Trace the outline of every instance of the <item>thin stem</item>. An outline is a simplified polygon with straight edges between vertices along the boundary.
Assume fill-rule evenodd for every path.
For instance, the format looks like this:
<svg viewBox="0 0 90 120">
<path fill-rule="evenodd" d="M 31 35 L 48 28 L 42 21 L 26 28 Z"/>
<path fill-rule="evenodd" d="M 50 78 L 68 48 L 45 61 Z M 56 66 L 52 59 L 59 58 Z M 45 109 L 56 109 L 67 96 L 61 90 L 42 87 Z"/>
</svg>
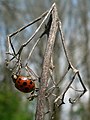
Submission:
<svg viewBox="0 0 90 120">
<path fill-rule="evenodd" d="M 16 55 L 15 53 L 15 56 L 11 58 L 11 60 L 10 61 L 14 59 L 19 53 L 20 55 L 23 49 L 35 36 L 41 28 L 44 23 L 50 14 L 53 8 L 53 5 L 50 10 L 49 10 L 47 14 L 39 26 L 33 34 L 27 41 L 28 42 L 26 42 L 22 45 L 17 53 Z"/>
<path fill-rule="evenodd" d="M 28 24 L 22 27 L 13 33 L 8 36 L 9 37 L 11 37 L 22 31 L 26 28 L 40 20 L 44 17 L 45 17 L 48 12 L 47 10 L 46 12 L 45 12 L 40 16 Z"/>
<path fill-rule="evenodd" d="M 60 34 L 63 47 L 65 53 L 66 59 L 67 57 L 68 64 L 70 64 L 70 60 L 69 57 L 65 43 L 64 37 L 62 29 L 60 20 L 59 19 L 58 25 Z"/>
<path fill-rule="evenodd" d="M 40 40 L 40 37 L 36 42 L 32 48 L 32 49 L 29 54 L 27 60 L 26 64 L 28 64 L 28 62 L 35 48 Z"/>
</svg>

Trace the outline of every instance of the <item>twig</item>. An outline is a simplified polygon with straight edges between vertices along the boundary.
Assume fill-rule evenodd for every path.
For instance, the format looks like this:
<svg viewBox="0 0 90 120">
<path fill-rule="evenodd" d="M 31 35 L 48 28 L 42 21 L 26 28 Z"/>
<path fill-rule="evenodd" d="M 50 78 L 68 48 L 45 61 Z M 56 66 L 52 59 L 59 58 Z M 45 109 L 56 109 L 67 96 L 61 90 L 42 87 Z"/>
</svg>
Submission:
<svg viewBox="0 0 90 120">
<path fill-rule="evenodd" d="M 12 49 L 14 54 L 16 54 L 16 53 L 11 41 L 11 37 L 12 37 L 22 31 L 26 28 L 38 21 L 42 19 L 44 17 L 45 17 L 48 11 L 44 12 L 41 16 L 37 18 L 33 21 L 19 29 L 13 33 L 9 35 L 8 34 L 7 40 L 8 38 L 8 49 L 11 44 Z M 9 53 L 9 50 L 8 51 Z"/>
<path fill-rule="evenodd" d="M 21 53 L 23 49 L 35 36 L 42 26 L 44 22 L 46 21 L 47 18 L 49 15 L 52 9 L 50 9 L 50 11 L 48 13 L 46 12 L 43 15 L 41 15 L 42 16 L 34 20 L 34 21 L 29 24 L 29 27 L 32 24 L 36 22 L 39 20 L 43 17 L 45 18 L 43 20 L 37 29 L 36 29 L 36 31 L 33 33 L 33 35 L 28 39 L 27 42 L 23 43 L 17 53 L 15 51 L 14 47 L 13 46 L 11 41 L 11 37 L 15 35 L 27 27 L 26 26 L 28 26 L 27 24 L 26 26 L 23 27 L 12 34 L 11 34 L 8 36 L 8 43 L 10 43 L 11 46 L 14 53 L 16 55 L 11 58 L 10 61 L 13 60 L 18 55 L 20 56 Z M 46 13 L 48 14 L 46 15 Z M 46 15 L 46 16 L 45 15 Z M 45 16 L 45 17 L 44 17 Z"/>
<path fill-rule="evenodd" d="M 57 11 L 55 3 L 54 3 L 51 8 L 53 9 L 51 9 L 52 11 L 52 22 L 49 34 L 47 46 L 45 52 L 44 58 L 42 71 L 40 83 L 40 90 L 39 91 L 37 103 L 36 116 L 35 120 L 44 120 L 44 108 L 45 104 L 44 106 L 45 100 L 45 93 L 47 85 L 49 72 L 50 62 L 51 55 L 52 53 L 55 40 L 55 38 L 58 26 L 57 21 Z M 49 13 L 50 15 L 50 12 Z"/>
</svg>

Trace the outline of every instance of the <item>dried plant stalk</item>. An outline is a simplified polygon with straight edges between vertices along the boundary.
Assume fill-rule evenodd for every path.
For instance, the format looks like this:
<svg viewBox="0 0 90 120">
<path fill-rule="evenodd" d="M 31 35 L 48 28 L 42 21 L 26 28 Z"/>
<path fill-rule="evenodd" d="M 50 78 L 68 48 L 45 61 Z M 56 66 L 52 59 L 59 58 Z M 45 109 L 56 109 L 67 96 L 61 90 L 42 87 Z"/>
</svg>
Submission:
<svg viewBox="0 0 90 120">
<path fill-rule="evenodd" d="M 41 77 L 40 84 L 40 88 L 38 96 L 37 105 L 36 116 L 36 120 L 44 120 L 44 114 L 45 100 L 45 94 L 47 86 L 48 79 L 49 73 L 50 64 L 50 60 L 53 49 L 54 44 L 57 31 L 58 27 L 58 23 L 57 25 L 58 21 L 57 23 L 58 19 L 56 6 L 57 5 L 53 4 L 53 8 L 51 13 L 52 15 L 52 21 L 51 28 L 50 28 L 48 40 L 45 52 L 43 64 Z"/>
</svg>

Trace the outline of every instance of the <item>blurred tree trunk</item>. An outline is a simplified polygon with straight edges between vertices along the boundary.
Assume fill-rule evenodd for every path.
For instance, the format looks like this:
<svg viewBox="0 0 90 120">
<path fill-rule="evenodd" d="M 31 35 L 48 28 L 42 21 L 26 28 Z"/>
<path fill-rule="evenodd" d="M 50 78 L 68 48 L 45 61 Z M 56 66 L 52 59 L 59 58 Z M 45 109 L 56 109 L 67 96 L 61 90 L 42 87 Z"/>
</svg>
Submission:
<svg viewBox="0 0 90 120">
<path fill-rule="evenodd" d="M 87 86 L 88 84 L 89 93 L 89 97 L 87 105 L 87 114 L 88 112 L 87 116 L 88 114 L 87 119 L 88 120 L 90 119 L 90 53 L 89 52 L 90 42 L 89 38 L 90 40 L 89 36 L 89 32 L 90 33 L 88 29 L 88 25 L 89 21 L 88 16 L 88 0 L 84 1 L 86 0 L 84 0 L 80 3 L 81 5 L 80 9 L 81 7 L 81 18 L 84 32 L 85 44 L 85 49 L 84 47 L 85 55 L 85 59 L 84 57 L 85 61 L 85 64 L 84 62 L 85 66 L 86 78 Z"/>
</svg>

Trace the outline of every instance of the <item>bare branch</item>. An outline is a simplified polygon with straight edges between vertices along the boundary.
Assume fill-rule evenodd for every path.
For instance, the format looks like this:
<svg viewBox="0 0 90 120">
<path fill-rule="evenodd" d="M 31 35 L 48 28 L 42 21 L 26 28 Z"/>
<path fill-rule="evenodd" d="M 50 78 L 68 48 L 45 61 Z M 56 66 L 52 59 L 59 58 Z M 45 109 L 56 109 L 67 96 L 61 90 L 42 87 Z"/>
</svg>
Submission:
<svg viewBox="0 0 90 120">
<path fill-rule="evenodd" d="M 53 49 L 54 44 L 55 40 L 56 33 L 58 28 L 58 23 L 57 25 L 58 22 L 57 21 L 58 19 L 56 6 L 54 3 L 53 5 L 52 9 L 53 7 L 52 14 L 52 22 L 49 34 L 48 41 L 44 57 L 43 65 L 41 77 L 40 84 L 40 88 L 38 96 L 37 105 L 36 116 L 36 120 L 44 120 L 44 108 L 45 104 L 44 106 L 45 100 L 45 93 L 47 86 L 49 72 L 50 64 L 50 60 Z"/>
</svg>

